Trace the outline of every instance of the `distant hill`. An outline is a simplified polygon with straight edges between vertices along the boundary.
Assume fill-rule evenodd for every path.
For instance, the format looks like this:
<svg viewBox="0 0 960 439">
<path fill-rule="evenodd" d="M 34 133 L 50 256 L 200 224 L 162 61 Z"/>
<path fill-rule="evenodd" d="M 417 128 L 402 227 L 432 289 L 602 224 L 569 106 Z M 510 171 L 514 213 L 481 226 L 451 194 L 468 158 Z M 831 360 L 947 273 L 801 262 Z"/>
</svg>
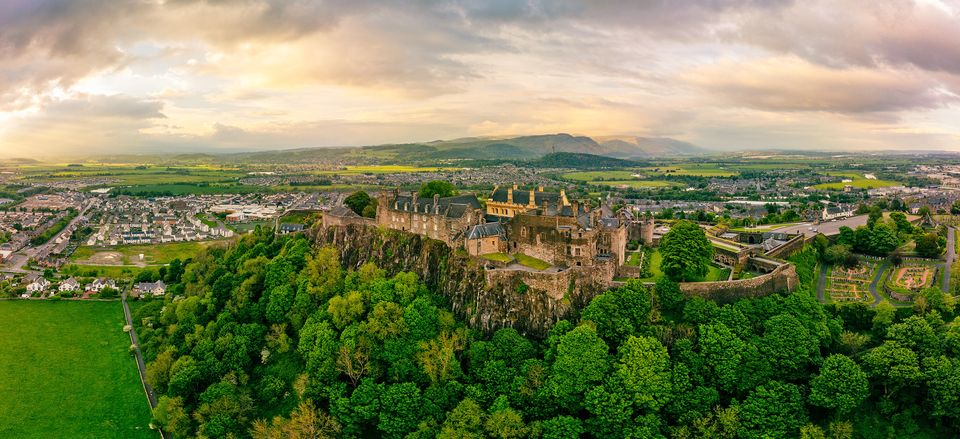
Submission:
<svg viewBox="0 0 960 439">
<path fill-rule="evenodd" d="M 662 157 L 681 155 L 694 155 L 708 153 L 709 151 L 690 143 L 670 138 L 660 137 L 611 136 L 611 137 L 596 137 L 605 155 L 616 157 L 635 158 Z"/>
<path fill-rule="evenodd" d="M 528 166 L 547 168 L 578 168 L 589 169 L 641 167 L 650 165 L 647 163 L 640 162 L 590 154 L 562 152 L 558 152 L 545 155 L 538 159 L 527 162 Z"/>
</svg>

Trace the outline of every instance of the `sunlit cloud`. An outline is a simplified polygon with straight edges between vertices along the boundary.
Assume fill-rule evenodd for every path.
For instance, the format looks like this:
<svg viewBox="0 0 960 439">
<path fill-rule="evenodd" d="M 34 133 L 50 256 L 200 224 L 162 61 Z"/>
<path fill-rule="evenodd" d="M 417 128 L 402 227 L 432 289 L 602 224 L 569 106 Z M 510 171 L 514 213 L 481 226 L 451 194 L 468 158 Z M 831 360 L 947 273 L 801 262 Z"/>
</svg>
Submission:
<svg viewBox="0 0 960 439">
<path fill-rule="evenodd" d="M 669 136 L 717 149 L 771 148 L 892 149 L 916 147 L 960 149 L 960 106 L 960 9 L 954 3 L 930 0 L 828 1 L 697 0 L 691 2 L 535 0 L 521 2 L 457 0 L 394 2 L 368 0 L 304 1 L 256 0 L 88 0 L 11 0 L 0 3 L 0 155 L 53 154 L 80 150 L 93 152 L 216 151 L 408 142 L 477 135 L 492 136 L 567 132 L 585 135 Z"/>
</svg>

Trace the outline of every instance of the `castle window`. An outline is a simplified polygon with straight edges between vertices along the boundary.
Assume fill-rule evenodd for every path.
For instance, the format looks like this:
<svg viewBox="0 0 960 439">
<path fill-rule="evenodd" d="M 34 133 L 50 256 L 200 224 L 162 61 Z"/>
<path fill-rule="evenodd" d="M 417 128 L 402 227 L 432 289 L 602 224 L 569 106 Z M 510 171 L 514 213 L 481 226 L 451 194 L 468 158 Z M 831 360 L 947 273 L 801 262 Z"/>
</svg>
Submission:
<svg viewBox="0 0 960 439">
<path fill-rule="evenodd" d="M 521 229 L 521 235 L 522 237 L 526 237 L 527 235 L 527 227 L 525 226 L 524 225 Z"/>
</svg>

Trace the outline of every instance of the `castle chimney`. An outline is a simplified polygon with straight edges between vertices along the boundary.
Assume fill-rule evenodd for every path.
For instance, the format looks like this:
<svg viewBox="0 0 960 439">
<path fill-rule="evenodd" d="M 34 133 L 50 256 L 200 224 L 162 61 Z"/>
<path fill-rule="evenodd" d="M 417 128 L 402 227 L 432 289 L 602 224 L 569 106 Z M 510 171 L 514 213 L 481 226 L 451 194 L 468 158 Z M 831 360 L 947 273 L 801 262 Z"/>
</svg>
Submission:
<svg viewBox="0 0 960 439">
<path fill-rule="evenodd" d="M 574 201 L 570 203 L 571 209 L 572 207 L 573 216 L 576 217 L 579 215 L 579 209 L 578 211 L 579 206 L 577 201 Z"/>
<path fill-rule="evenodd" d="M 532 189 L 530 189 L 530 193 L 529 198 L 530 196 L 529 203 L 528 203 L 531 208 L 533 208 L 536 206 L 535 199 L 535 191 Z"/>
<path fill-rule="evenodd" d="M 543 215 L 547 215 L 548 209 L 548 203 L 545 199 L 542 203 L 542 213 Z"/>
<path fill-rule="evenodd" d="M 566 190 L 562 189 L 560 191 L 560 205 L 563 206 L 570 205 L 570 203 L 566 196 L 565 191 Z"/>
<path fill-rule="evenodd" d="M 543 186 L 541 185 L 537 187 L 537 191 L 539 192 L 543 192 Z"/>
<path fill-rule="evenodd" d="M 518 188 L 518 186 L 515 182 L 513 185 L 513 190 L 517 190 Z"/>
<path fill-rule="evenodd" d="M 434 214 L 438 214 L 439 212 L 439 194 L 434 194 L 434 198 L 433 202 L 434 206 Z"/>
<path fill-rule="evenodd" d="M 511 204 L 513 203 L 513 189 L 509 189 L 508 187 L 508 193 L 507 202 Z M 516 185 L 514 185 L 514 188 L 516 188 Z"/>
<path fill-rule="evenodd" d="M 418 193 L 414 192 L 412 197 L 412 201 L 414 213 L 418 211 Z"/>
</svg>

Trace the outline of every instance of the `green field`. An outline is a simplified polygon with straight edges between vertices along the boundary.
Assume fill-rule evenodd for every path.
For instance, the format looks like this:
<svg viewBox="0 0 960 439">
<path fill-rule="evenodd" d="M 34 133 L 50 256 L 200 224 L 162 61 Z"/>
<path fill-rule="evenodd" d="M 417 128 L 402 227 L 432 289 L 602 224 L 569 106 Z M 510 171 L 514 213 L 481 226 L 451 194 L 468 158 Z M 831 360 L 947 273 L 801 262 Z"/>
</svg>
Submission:
<svg viewBox="0 0 960 439">
<path fill-rule="evenodd" d="M 608 185 L 614 187 L 620 187 L 620 186 L 632 188 L 646 188 L 669 187 L 683 186 L 681 184 L 667 181 L 649 180 L 615 180 L 613 181 L 591 181 L 587 184 L 594 185 Z"/>
<path fill-rule="evenodd" d="M 658 250 L 654 250 L 650 255 L 649 262 L 645 261 L 644 264 L 649 263 L 648 269 L 650 274 L 651 275 L 647 278 L 642 279 L 642 281 L 652 282 L 658 279 L 663 276 L 660 266 L 662 261 L 662 256 Z"/>
<path fill-rule="evenodd" d="M 133 185 L 179 183 L 217 183 L 232 182 L 248 174 L 237 168 L 206 166 L 147 166 L 128 164 L 120 165 L 98 164 L 90 164 L 79 167 L 60 165 L 26 166 L 21 167 L 28 179 L 43 181 L 56 181 L 83 178 L 105 178 L 117 180 L 119 185 Z"/>
<path fill-rule="evenodd" d="M 139 379 L 135 360 L 128 350 L 130 343 L 128 336 L 122 330 L 124 323 L 120 302 L 90 302 L 0 301 L 0 366 L 4 372 L 0 382 L 0 438 L 154 438 L 159 436 L 149 429 L 150 410 Z"/>
<path fill-rule="evenodd" d="M 104 262 L 96 260 L 96 255 L 108 252 L 114 252 L 122 254 L 122 258 L 117 265 L 136 265 L 140 263 L 139 255 L 144 254 L 143 263 L 150 265 L 165 265 L 175 259 L 185 260 L 194 256 L 204 248 L 224 242 L 225 241 L 191 241 L 189 242 L 178 242 L 158 244 L 138 245 L 124 245 L 108 247 L 94 246 L 84 246 L 78 247 L 71 257 L 71 261 L 80 263 L 84 262 L 98 264 Z M 90 261 L 92 256 L 94 260 Z"/>
<path fill-rule="evenodd" d="M 671 166 L 664 166 L 641 168 L 645 172 L 656 175 L 696 176 L 705 177 L 728 177 L 738 175 L 738 171 L 729 169 L 715 163 L 696 163 L 692 164 L 683 164 Z"/>
<path fill-rule="evenodd" d="M 609 171 L 592 171 L 572 172 L 563 174 L 562 177 L 566 179 L 584 181 L 615 180 L 628 180 L 641 178 L 636 176 L 638 175 L 642 177 L 644 174 L 637 171 L 613 170 Z"/>
<path fill-rule="evenodd" d="M 132 266 L 101 266 L 77 264 L 67 264 L 60 268 L 60 273 L 68 276 L 87 277 L 106 277 L 119 280 L 135 278 L 144 268 Z"/>
<path fill-rule="evenodd" d="M 425 167 L 397 165 L 372 165 L 368 166 L 346 166 L 345 169 L 313 171 L 312 174 L 319 175 L 351 175 L 374 174 L 416 173 L 417 172 L 432 172 L 458 170 L 462 168 L 454 167 Z"/>
<path fill-rule="evenodd" d="M 823 190 L 842 190 L 847 184 L 854 188 L 865 189 L 869 189 L 885 187 L 898 186 L 902 184 L 896 181 L 888 180 L 866 179 L 862 173 L 851 171 L 842 171 L 834 172 L 826 172 L 827 175 L 853 180 L 852 182 L 844 183 L 840 182 L 824 183 L 813 186 L 814 189 Z"/>
</svg>

